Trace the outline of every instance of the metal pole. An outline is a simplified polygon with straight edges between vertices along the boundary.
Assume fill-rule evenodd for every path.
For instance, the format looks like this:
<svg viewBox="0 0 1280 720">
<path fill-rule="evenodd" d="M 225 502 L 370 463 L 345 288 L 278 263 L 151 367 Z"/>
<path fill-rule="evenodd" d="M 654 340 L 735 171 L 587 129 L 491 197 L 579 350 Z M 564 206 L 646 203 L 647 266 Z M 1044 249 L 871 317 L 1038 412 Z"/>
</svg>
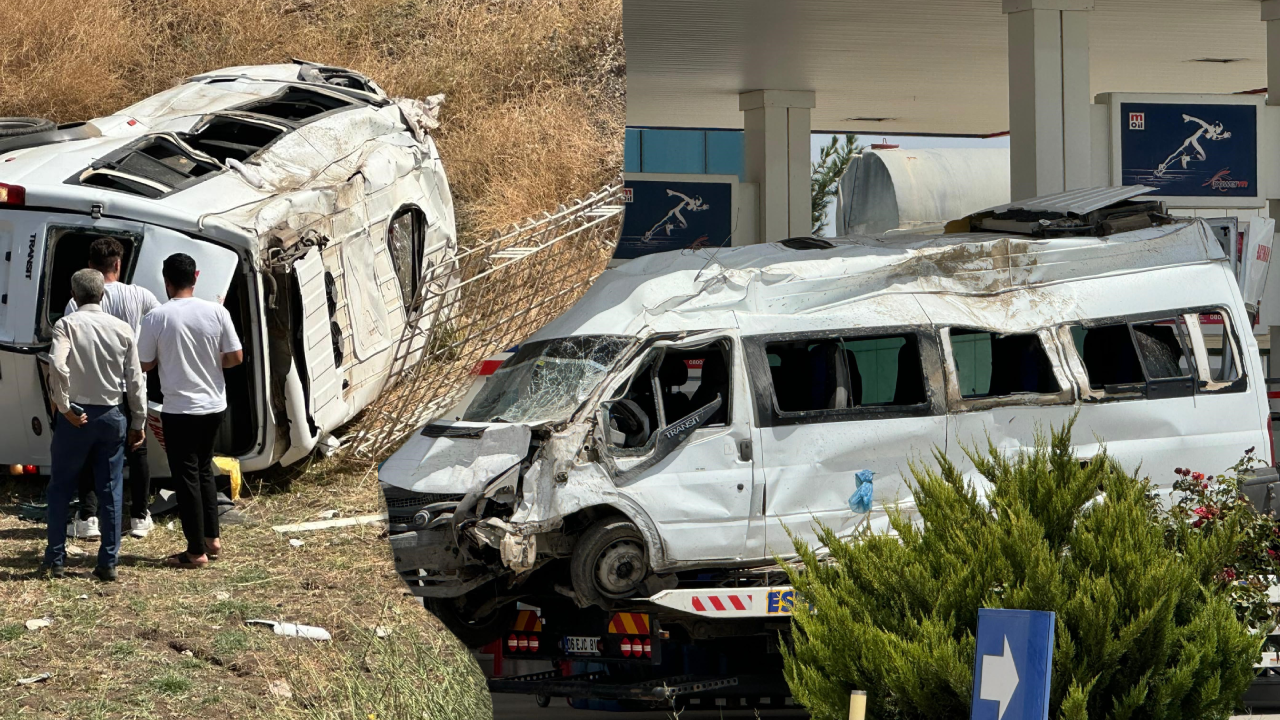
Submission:
<svg viewBox="0 0 1280 720">
<path fill-rule="evenodd" d="M 850 701 L 849 720 L 864 720 L 865 716 L 867 695 L 865 691 L 857 690 L 851 690 Z"/>
</svg>

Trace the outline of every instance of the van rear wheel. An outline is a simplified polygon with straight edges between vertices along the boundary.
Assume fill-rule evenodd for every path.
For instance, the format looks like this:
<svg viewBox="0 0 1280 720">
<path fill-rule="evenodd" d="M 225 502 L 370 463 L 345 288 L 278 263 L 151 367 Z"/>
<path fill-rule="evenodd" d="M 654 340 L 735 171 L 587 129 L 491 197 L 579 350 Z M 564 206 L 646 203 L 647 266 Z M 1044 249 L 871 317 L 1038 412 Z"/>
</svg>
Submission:
<svg viewBox="0 0 1280 720">
<path fill-rule="evenodd" d="M 571 576 L 575 592 L 583 605 L 597 605 L 608 610 L 609 601 L 630 597 L 636 594 L 649 571 L 649 567 L 645 543 L 639 529 L 628 520 L 609 518 L 600 521 L 588 528 L 578 540 L 571 562 Z"/>
<path fill-rule="evenodd" d="M 20 117 L 0 117 L 0 138 L 9 137 L 15 137 L 53 130 L 56 126 L 52 121 L 42 118 Z"/>
</svg>

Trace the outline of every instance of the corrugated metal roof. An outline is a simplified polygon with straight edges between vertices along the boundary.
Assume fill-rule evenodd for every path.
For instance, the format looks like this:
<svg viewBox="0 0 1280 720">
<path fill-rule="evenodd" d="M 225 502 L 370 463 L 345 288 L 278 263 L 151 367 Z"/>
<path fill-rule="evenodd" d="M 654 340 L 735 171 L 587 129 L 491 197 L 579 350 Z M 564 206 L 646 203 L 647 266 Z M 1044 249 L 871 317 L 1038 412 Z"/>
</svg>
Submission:
<svg viewBox="0 0 1280 720">
<path fill-rule="evenodd" d="M 1085 188 L 1052 195 L 1042 196 L 1014 202 L 984 210 L 982 213 L 992 212 L 997 213 L 1013 209 L 1018 209 L 1036 212 L 1056 212 L 1083 215 L 1143 194 L 1151 192 L 1156 188 L 1146 186 L 1137 185 L 1133 186 Z"/>
</svg>

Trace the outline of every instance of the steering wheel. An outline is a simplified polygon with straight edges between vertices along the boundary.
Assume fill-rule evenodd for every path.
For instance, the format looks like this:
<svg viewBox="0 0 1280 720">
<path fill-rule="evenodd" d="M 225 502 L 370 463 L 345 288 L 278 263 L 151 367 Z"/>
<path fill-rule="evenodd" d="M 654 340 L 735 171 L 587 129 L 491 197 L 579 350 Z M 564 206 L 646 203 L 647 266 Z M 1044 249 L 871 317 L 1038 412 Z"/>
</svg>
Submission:
<svg viewBox="0 0 1280 720">
<path fill-rule="evenodd" d="M 610 408 L 609 419 L 618 431 L 625 435 L 624 446 L 628 448 L 643 445 L 648 439 L 650 432 L 650 425 L 648 416 L 635 401 L 628 399 L 620 399 L 613 402 Z"/>
</svg>

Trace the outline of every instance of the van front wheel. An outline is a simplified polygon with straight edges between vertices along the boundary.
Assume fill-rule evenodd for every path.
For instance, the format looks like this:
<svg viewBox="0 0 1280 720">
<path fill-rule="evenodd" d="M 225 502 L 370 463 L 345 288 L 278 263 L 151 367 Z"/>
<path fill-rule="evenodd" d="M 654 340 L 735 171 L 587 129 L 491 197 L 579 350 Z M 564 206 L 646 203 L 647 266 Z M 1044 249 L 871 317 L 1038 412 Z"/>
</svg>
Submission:
<svg viewBox="0 0 1280 720">
<path fill-rule="evenodd" d="M 574 590 L 583 606 L 595 604 L 607 609 L 610 600 L 621 599 L 635 595 L 649 571 L 647 552 L 643 538 L 637 527 L 629 521 L 610 517 L 600 521 L 588 528 L 578 540 L 571 562 L 571 574 Z"/>
</svg>

